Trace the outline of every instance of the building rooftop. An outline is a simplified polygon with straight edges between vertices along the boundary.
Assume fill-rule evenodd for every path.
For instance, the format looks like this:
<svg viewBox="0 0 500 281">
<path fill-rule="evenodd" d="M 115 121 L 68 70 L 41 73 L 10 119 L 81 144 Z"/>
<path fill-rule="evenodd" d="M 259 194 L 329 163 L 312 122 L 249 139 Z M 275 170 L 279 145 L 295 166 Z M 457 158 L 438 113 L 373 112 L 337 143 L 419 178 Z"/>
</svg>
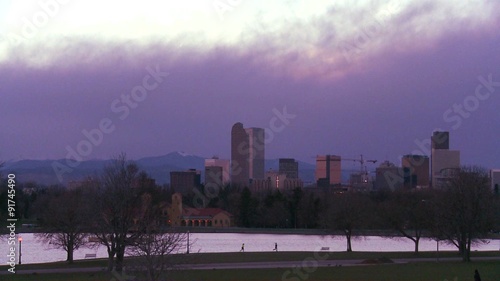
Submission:
<svg viewBox="0 0 500 281">
<path fill-rule="evenodd" d="M 183 218 L 186 219 L 210 219 L 220 213 L 223 213 L 229 216 L 233 216 L 231 214 L 219 208 L 205 208 L 201 209 L 191 208 L 183 208 Z"/>
</svg>

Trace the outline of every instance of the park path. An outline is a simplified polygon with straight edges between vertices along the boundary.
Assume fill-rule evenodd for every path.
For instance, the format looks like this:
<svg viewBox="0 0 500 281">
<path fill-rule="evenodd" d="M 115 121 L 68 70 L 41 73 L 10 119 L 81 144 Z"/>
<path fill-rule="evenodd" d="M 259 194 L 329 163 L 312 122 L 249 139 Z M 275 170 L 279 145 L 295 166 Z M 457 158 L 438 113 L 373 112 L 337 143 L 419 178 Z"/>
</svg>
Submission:
<svg viewBox="0 0 500 281">
<path fill-rule="evenodd" d="M 199 264 L 186 264 L 177 266 L 178 269 L 183 270 L 201 270 L 224 269 L 263 269 L 280 268 L 287 269 L 306 265 L 310 266 L 311 263 L 303 261 L 275 261 L 271 262 L 255 262 L 233 263 L 221 263 Z M 44 269 L 22 270 L 16 270 L 16 274 L 34 274 L 57 273 L 93 272 L 105 271 L 106 267 L 83 267 L 81 268 L 58 268 Z M 362 263 L 366 260 L 358 259 L 348 259 L 344 260 L 316 260 L 317 267 L 353 266 L 361 266 L 374 265 L 372 264 Z M 392 259 L 393 263 L 400 264 L 415 262 L 436 262 L 437 258 L 405 258 L 403 259 Z M 495 260 L 500 261 L 500 257 L 477 257 L 473 260 L 480 261 L 486 261 Z M 449 258 L 440 258 L 439 262 L 459 261 L 462 259 L 458 257 L 453 257 Z M 11 274 L 7 270 L 0 272 L 0 275 Z"/>
</svg>

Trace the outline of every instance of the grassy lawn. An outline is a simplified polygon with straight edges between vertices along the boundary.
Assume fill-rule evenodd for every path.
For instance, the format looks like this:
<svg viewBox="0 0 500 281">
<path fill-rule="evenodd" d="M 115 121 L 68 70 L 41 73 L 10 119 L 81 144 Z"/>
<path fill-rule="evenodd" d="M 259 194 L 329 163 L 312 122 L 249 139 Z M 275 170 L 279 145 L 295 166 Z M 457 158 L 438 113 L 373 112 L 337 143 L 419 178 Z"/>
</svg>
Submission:
<svg viewBox="0 0 500 281">
<path fill-rule="evenodd" d="M 55 274 L 42 274 L 22 275 L 18 275 L 14 274 L 10 275 L 0 275 L 0 279 L 4 278 L 9 281 L 32 281 L 30 280 L 37 281 L 109 281 L 113 279 L 113 275 L 107 272 L 102 272 L 100 273 L 77 273 Z"/>
<path fill-rule="evenodd" d="M 181 263 L 193 264 L 202 263 L 220 263 L 243 262 L 266 261 L 301 261 L 307 258 L 315 256 L 313 252 L 247 252 L 243 253 L 202 253 L 177 256 Z M 323 256 L 328 255 L 328 260 L 353 259 L 376 259 L 384 257 L 392 259 L 403 258 L 436 258 L 436 252 L 422 252 L 416 255 L 412 252 L 353 252 L 349 253 L 345 252 L 321 252 L 317 254 Z M 107 267 L 107 259 L 87 259 L 85 260 L 78 260 L 70 265 L 65 262 L 60 262 L 37 264 L 28 264 L 15 266 L 17 270 L 29 269 L 64 268 L 97 267 Z M 500 257 L 500 251 L 494 251 L 492 252 L 473 252 L 471 257 L 491 257 L 493 256 Z M 457 251 L 451 252 L 440 252 L 438 257 L 458 257 Z M 133 258 L 127 258 L 125 263 L 134 264 Z M 0 266 L 0 271 L 6 270 L 8 266 Z"/>
<path fill-rule="evenodd" d="M 202 280 L 206 281 L 213 280 L 227 281 L 231 280 L 246 281 L 287 280 L 291 281 L 306 280 L 363 281 L 443 281 L 447 279 L 449 281 L 462 281 L 473 280 L 474 269 L 478 269 L 481 274 L 482 280 L 489 281 L 493 281 L 500 280 L 500 262 L 479 262 L 470 264 L 456 263 L 428 263 L 377 265 L 349 267 L 337 267 L 321 268 L 309 273 L 302 271 L 302 275 L 295 273 L 290 269 L 245 269 L 223 270 L 200 271 L 178 272 L 173 276 L 173 280 Z"/>
<path fill-rule="evenodd" d="M 107 267 L 107 259 L 87 259 L 85 260 L 76 260 L 73 264 L 69 264 L 63 261 L 59 262 L 44 263 L 36 264 L 28 264 L 16 265 L 16 270 L 48 269 L 55 268 L 71 268 L 94 267 Z M 7 270 L 8 266 L 0 266 L 0 271 Z"/>
<path fill-rule="evenodd" d="M 427 263 L 393 264 L 346 267 L 311 268 L 310 273 L 301 269 L 301 273 L 295 273 L 290 269 L 242 269 L 220 270 L 192 270 L 171 272 L 169 280 L 202 281 L 224 281 L 235 280 L 242 281 L 291 280 L 304 280 L 367 281 L 389 281 L 393 280 L 402 281 L 460 281 L 473 280 L 474 268 L 479 270 L 483 281 L 493 281 L 500 280 L 500 261 L 488 262 L 474 262 L 466 264 L 459 262 Z M 28 275 L 14 275 L 8 276 L 5 280 L 18 281 L 27 281 L 31 280 L 44 281 L 110 281 L 114 276 L 109 273 L 101 272 L 99 273 L 44 274 Z"/>
<path fill-rule="evenodd" d="M 300 261 L 313 256 L 315 252 L 247 252 L 245 253 L 213 253 L 191 254 L 190 256 L 189 263 L 222 263 L 241 262 L 264 261 Z M 435 252 L 422 252 L 417 255 L 412 252 L 328 252 L 319 252 L 318 255 L 323 256 L 328 255 L 328 260 L 370 259 L 376 259 L 386 257 L 391 259 L 406 258 L 436 258 L 437 256 Z M 489 252 L 471 252 L 472 259 L 475 257 L 500 257 L 500 251 L 493 251 Z M 459 257 L 456 251 L 439 253 L 439 258 L 448 257 Z"/>
</svg>

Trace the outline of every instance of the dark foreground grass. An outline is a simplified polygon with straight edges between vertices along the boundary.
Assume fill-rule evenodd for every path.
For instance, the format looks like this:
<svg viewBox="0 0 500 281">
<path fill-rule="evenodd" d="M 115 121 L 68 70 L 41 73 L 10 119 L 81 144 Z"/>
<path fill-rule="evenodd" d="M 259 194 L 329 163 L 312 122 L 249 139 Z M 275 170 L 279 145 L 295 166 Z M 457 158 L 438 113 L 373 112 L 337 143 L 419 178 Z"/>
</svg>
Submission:
<svg viewBox="0 0 500 281">
<path fill-rule="evenodd" d="M 177 263 L 190 264 L 229 263 L 238 262 L 295 261 L 300 261 L 315 256 L 314 252 L 248 252 L 244 253 L 204 253 L 184 255 L 177 256 Z M 435 252 L 422 252 L 417 255 L 412 252 L 318 252 L 317 254 L 329 260 L 338 260 L 361 259 L 359 260 L 386 258 L 392 259 L 411 258 L 429 258 L 436 259 L 438 256 Z M 105 267 L 107 266 L 107 259 L 87 259 L 85 260 L 78 260 L 71 264 L 64 262 L 58 262 L 35 264 L 29 264 L 17 265 L 15 269 L 22 270 L 40 269 L 63 268 Z M 472 252 L 472 260 L 476 257 L 500 257 L 500 251 L 493 251 L 489 252 Z M 439 258 L 459 257 L 456 251 L 451 252 L 440 252 Z M 126 258 L 125 265 L 136 264 L 133 258 Z M 0 266 L 0 271 L 6 271 L 9 266 Z"/>
<path fill-rule="evenodd" d="M 328 280 L 335 281 L 441 281 L 447 280 L 450 281 L 462 281 L 473 280 L 474 269 L 478 269 L 484 281 L 496 281 L 500 280 L 500 262 L 480 262 L 471 264 L 457 263 L 426 263 L 404 264 L 376 265 L 341 267 L 329 267 L 319 268 L 309 273 L 304 270 L 298 273 L 291 269 L 261 269 L 243 270 L 239 269 L 229 270 L 194 271 L 184 272 L 175 272 L 172 280 L 182 280 L 227 281 L 231 280 L 246 281 L 263 281 L 270 280 L 297 281 L 301 280 L 318 281 Z"/>
<path fill-rule="evenodd" d="M 198 253 L 186 255 L 179 255 L 174 258 L 178 259 L 178 263 L 189 264 L 229 263 L 237 262 L 288 261 L 300 261 L 315 256 L 314 252 L 247 252 L 243 253 Z M 327 257 L 328 260 L 371 259 L 378 259 L 383 257 L 391 259 L 410 258 L 429 258 L 436 259 L 438 256 L 435 252 L 422 252 L 417 255 L 412 252 L 322 252 L 316 253 L 322 257 Z M 64 262 L 59 262 L 36 264 L 27 264 L 15 267 L 19 270 L 28 269 L 73 268 L 92 267 L 107 267 L 107 259 L 87 259 L 85 260 L 78 260 L 71 264 Z M 475 257 L 500 257 L 500 251 L 471 252 L 472 260 Z M 459 257 L 456 251 L 448 252 L 440 252 L 438 258 L 453 257 Z M 126 258 L 125 264 L 136 264 L 133 258 Z M 7 270 L 8 266 L 0 266 L 0 271 Z"/>
<path fill-rule="evenodd" d="M 260 261 L 300 261 L 315 256 L 315 252 L 247 252 L 245 253 L 208 253 L 192 254 L 187 261 L 190 263 L 202 263 L 206 264 L 211 263 L 251 262 Z M 416 255 L 414 252 L 325 252 L 321 251 L 316 253 L 322 257 L 327 257 L 326 260 L 354 260 L 358 259 L 362 260 L 367 259 L 378 259 L 383 257 L 393 259 L 420 258 L 429 258 L 433 259 L 442 258 L 459 258 L 458 252 L 454 251 L 441 252 L 438 254 L 435 252 L 421 252 Z M 472 252 L 471 254 L 472 260 L 475 257 L 500 257 L 500 251 L 485 251 L 483 252 Z"/>
<path fill-rule="evenodd" d="M 315 281 L 331 280 L 336 281 L 389 281 L 393 280 L 402 281 L 462 281 L 473 280 L 473 275 L 476 268 L 481 272 L 482 281 L 500 281 L 500 261 L 484 261 L 468 263 L 454 262 L 429 263 L 391 264 L 342 267 L 309 268 L 309 273 L 303 269 L 299 273 L 290 268 L 274 269 L 241 269 L 219 270 L 190 270 L 170 272 L 167 280 L 186 281 L 227 281 L 231 280 L 244 281 L 264 281 L 269 280 L 300 281 L 304 280 Z M 33 280 L 42 281 L 109 281 L 117 277 L 105 272 L 97 273 L 46 274 L 0 276 L 0 280 L 25 281 Z M 143 277 L 136 280 L 145 280 Z"/>
</svg>

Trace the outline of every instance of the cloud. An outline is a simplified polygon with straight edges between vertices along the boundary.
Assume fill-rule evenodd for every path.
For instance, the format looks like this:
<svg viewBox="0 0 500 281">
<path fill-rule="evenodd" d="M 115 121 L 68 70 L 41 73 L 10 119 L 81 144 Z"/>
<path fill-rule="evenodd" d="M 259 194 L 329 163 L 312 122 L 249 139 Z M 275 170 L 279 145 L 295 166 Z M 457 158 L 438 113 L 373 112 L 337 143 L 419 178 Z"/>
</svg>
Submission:
<svg viewBox="0 0 500 281">
<path fill-rule="evenodd" d="M 291 15 L 283 22 L 263 15 L 254 25 L 241 29 L 241 34 L 226 41 L 211 41 L 207 38 L 197 39 L 193 33 L 170 37 L 166 35 L 142 40 L 84 36 L 56 36 L 10 48 L 0 64 L 0 82 L 3 86 L 0 110 L 4 116 L 0 131 L 9 133 L 0 136 L 1 159 L 17 158 L 20 154 L 28 158 L 64 158 L 66 145 L 75 145 L 82 137 L 81 130 L 95 128 L 103 117 L 114 118 L 117 128 L 88 158 L 105 158 L 125 150 L 133 158 L 180 150 L 207 156 L 214 154 L 229 157 L 229 134 L 232 124 L 239 121 L 247 126 L 267 127 L 272 114 L 272 109 L 286 107 L 298 117 L 266 147 L 267 157 L 288 156 L 310 161 L 309 156 L 324 153 L 340 154 L 346 157 L 353 157 L 362 153 L 380 160 L 387 158 L 396 163 L 398 155 L 409 153 L 415 149 L 414 140 L 428 137 L 434 128 L 450 129 L 450 124 L 443 120 L 443 112 L 455 103 L 460 102 L 476 88 L 478 75 L 493 74 L 498 81 L 499 54 L 498 23 L 487 13 L 472 15 L 459 7 L 453 9 L 443 2 L 404 3 L 393 9 L 394 15 L 383 20 L 381 28 L 370 31 L 371 37 L 363 45 L 358 37 L 365 27 L 369 31 L 374 17 L 382 15 L 385 7 L 382 1 L 372 1 L 348 13 L 348 6 L 326 5 L 305 17 Z M 476 125 L 492 121 L 497 115 L 493 98 L 480 106 L 480 110 L 464 122 L 462 129 L 452 132 L 452 147 L 464 150 L 464 161 L 494 166 L 493 153 L 474 155 L 468 151 L 480 144 L 485 151 L 496 151 L 494 140 L 500 137 L 491 133 L 491 128 Z M 158 65 L 172 75 L 122 122 L 111 109 L 112 101 L 127 93 L 142 80 L 147 65 Z M 340 42 L 354 42 L 354 53 L 345 53 Z M 470 132 L 490 137 L 486 140 L 465 140 Z M 450 17 L 449 23 L 439 17 L 447 9 L 458 17 Z"/>
<path fill-rule="evenodd" d="M 362 61 L 388 49 L 402 51 L 431 48 L 435 42 L 450 32 L 477 30 L 488 30 L 497 25 L 495 13 L 500 4 L 494 1 L 465 1 L 457 3 L 446 1 L 360 1 L 355 4 L 350 1 L 312 1 L 306 5 L 298 2 L 277 1 L 273 4 L 245 3 L 235 4 L 226 11 L 226 20 L 219 19 L 213 5 L 191 5 L 174 1 L 165 1 L 160 5 L 153 1 L 120 3 L 120 12 L 112 12 L 119 4 L 113 1 L 101 2 L 89 1 L 84 5 L 77 2 L 60 3 L 53 0 L 54 5 L 46 7 L 37 2 L 14 5 L 6 26 L 11 29 L 0 43 L 0 63 L 14 60 L 35 67 L 39 67 L 66 62 L 85 63 L 100 59 L 100 54 L 108 54 L 115 46 L 126 47 L 133 50 L 150 48 L 158 45 L 179 46 L 178 52 L 190 53 L 194 49 L 198 53 L 205 53 L 221 47 L 228 47 L 243 55 L 260 53 L 262 64 L 277 69 L 286 69 L 289 75 L 297 77 L 320 76 L 326 79 L 337 78 L 364 67 Z M 79 53 L 88 44 L 100 45 L 103 50 L 88 50 Z M 46 21 L 40 21 L 40 14 L 46 15 Z"/>
</svg>

